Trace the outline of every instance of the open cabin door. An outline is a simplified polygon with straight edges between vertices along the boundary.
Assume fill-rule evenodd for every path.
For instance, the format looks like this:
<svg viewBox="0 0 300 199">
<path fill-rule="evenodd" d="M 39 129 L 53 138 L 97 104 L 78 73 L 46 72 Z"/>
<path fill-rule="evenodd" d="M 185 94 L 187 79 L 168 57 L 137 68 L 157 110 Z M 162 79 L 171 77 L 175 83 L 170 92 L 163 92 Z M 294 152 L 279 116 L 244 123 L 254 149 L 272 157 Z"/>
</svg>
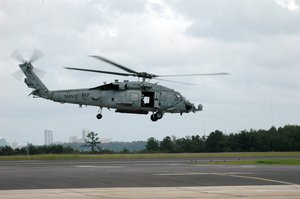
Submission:
<svg viewBox="0 0 300 199">
<path fill-rule="evenodd" d="M 155 96 L 155 92 L 143 91 L 142 90 L 141 106 L 142 107 L 148 107 L 153 108 L 154 106 Z"/>
</svg>

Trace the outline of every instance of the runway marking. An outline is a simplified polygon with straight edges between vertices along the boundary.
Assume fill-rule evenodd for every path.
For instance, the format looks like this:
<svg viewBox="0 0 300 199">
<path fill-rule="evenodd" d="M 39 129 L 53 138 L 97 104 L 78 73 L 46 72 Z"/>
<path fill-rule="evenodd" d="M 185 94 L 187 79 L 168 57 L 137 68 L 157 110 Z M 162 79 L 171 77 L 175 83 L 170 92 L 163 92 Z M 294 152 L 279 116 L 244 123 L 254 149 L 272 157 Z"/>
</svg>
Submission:
<svg viewBox="0 0 300 199">
<path fill-rule="evenodd" d="M 243 165 L 244 166 L 239 166 L 242 168 L 256 168 L 257 166 Z"/>
<path fill-rule="evenodd" d="M 224 176 L 228 176 L 241 178 L 250 179 L 265 181 L 278 183 L 282 184 L 291 185 L 299 185 L 297 184 L 288 182 L 277 180 L 270 179 L 266 178 L 256 177 L 250 176 L 246 176 L 235 174 L 224 174 Z M 221 175 L 223 174 L 218 174 Z"/>
<path fill-rule="evenodd" d="M 197 175 L 212 175 L 227 176 L 241 178 L 257 180 L 264 181 L 272 182 L 277 183 L 288 185 L 299 185 L 294 183 L 277 180 L 276 180 L 265 178 L 250 176 L 243 176 L 249 174 L 254 174 L 250 172 L 236 172 L 218 173 L 211 173 L 193 172 L 189 172 L 187 173 L 166 173 L 156 174 L 154 175 L 163 176 L 180 176 Z"/>
<path fill-rule="evenodd" d="M 77 165 L 79 166 L 74 166 L 72 167 L 83 168 L 122 168 L 122 166 L 104 166 L 90 165 Z"/>
<path fill-rule="evenodd" d="M 246 174 L 251 174 L 253 173 L 247 172 L 241 172 L 235 173 L 237 172 L 220 173 L 213 173 L 209 172 L 211 173 L 199 172 L 189 172 L 185 173 L 167 173 L 155 174 L 153 175 L 164 176 L 179 176 L 194 175 L 231 175 Z"/>
</svg>

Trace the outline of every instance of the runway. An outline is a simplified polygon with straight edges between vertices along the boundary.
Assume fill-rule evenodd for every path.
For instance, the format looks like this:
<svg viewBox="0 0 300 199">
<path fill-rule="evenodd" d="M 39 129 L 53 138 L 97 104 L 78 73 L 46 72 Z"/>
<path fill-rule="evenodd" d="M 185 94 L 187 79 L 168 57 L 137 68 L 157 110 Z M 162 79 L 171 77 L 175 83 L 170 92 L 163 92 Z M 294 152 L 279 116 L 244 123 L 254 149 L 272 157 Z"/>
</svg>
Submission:
<svg viewBox="0 0 300 199">
<path fill-rule="evenodd" d="M 36 161 L 0 161 L 0 193 L 0 198 L 5 198 L 5 193 L 20 193 L 20 189 L 24 195 L 28 189 L 28 193 L 42 193 L 46 190 L 58 191 L 60 194 L 67 190 L 78 190 L 74 193 L 81 193 L 82 190 L 114 190 L 114 194 L 118 190 L 134 190 L 137 194 L 139 190 L 144 189 L 143 194 L 152 189 L 160 190 L 163 186 L 164 190 L 192 190 L 191 193 L 195 193 L 195 189 L 202 190 L 212 188 L 211 190 L 225 190 L 236 186 L 243 187 L 276 187 L 275 191 L 285 187 L 297 192 L 295 196 L 300 197 L 300 192 L 295 191 L 300 189 L 300 166 L 278 166 L 234 165 L 213 165 L 193 164 L 192 162 L 208 161 L 204 158 L 195 160 L 185 159 L 124 159 L 70 160 Z M 241 189 L 235 187 L 232 193 Z"/>
</svg>

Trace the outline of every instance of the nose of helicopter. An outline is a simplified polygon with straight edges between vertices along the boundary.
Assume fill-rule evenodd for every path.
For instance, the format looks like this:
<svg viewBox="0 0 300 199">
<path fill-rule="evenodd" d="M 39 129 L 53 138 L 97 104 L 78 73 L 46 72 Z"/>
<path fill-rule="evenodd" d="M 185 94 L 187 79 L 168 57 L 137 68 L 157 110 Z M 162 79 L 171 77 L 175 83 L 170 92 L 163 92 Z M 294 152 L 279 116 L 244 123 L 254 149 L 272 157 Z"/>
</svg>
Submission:
<svg viewBox="0 0 300 199">
<path fill-rule="evenodd" d="M 189 112 L 195 109 L 195 108 L 194 104 L 190 103 L 189 101 L 185 101 L 185 107 L 187 112 Z"/>
<path fill-rule="evenodd" d="M 195 105 L 187 100 L 185 102 L 185 108 L 187 113 L 192 112 L 202 111 L 203 109 L 203 105 L 201 104 L 200 103 L 196 109 Z"/>
</svg>

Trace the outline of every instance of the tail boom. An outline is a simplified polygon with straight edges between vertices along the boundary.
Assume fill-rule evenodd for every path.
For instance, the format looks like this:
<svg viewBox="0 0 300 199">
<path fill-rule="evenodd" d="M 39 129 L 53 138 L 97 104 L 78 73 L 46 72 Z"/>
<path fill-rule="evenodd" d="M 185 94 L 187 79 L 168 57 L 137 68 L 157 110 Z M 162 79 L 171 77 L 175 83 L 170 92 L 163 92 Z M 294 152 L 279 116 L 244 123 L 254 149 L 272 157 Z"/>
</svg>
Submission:
<svg viewBox="0 0 300 199">
<path fill-rule="evenodd" d="M 34 90 L 32 93 L 33 95 L 38 96 L 43 98 L 48 99 L 51 97 L 51 93 L 48 89 L 34 72 L 32 64 L 29 62 L 25 62 L 24 64 L 20 64 L 19 66 L 25 75 L 26 77 L 24 81 L 29 88 L 33 88 Z"/>
</svg>

